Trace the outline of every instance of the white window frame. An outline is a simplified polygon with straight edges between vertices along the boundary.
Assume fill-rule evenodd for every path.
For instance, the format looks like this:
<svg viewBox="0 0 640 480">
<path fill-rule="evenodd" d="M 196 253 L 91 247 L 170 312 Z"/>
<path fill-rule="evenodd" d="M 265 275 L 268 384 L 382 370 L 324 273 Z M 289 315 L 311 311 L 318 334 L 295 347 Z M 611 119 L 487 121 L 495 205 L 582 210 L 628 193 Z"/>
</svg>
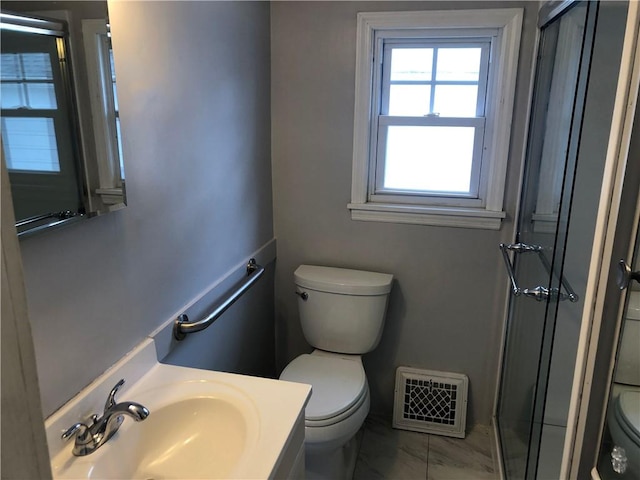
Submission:
<svg viewBox="0 0 640 480">
<path fill-rule="evenodd" d="M 91 19 L 82 21 L 82 27 L 88 78 L 93 126 L 93 131 L 96 148 L 99 184 L 94 193 L 99 196 L 105 205 L 121 205 L 124 201 L 124 183 L 121 175 L 120 154 L 118 144 L 118 134 L 116 124 L 117 113 L 115 107 L 109 54 L 110 48 L 110 43 L 106 19 Z"/>
<path fill-rule="evenodd" d="M 349 206 L 353 220 L 373 221 L 491 229 L 498 230 L 504 217 L 503 202 L 508 157 L 523 9 L 485 9 L 481 10 L 443 11 L 380 12 L 358 14 L 357 37 L 352 196 Z M 483 153 L 477 188 L 472 199 L 454 195 L 396 195 L 376 190 L 376 142 L 380 141 L 378 127 L 381 99 L 380 65 L 374 64 L 374 58 L 382 58 L 383 40 L 395 38 L 425 38 L 430 39 L 449 38 L 475 41 L 479 38 L 491 38 L 491 53 L 489 77 L 486 93 Z M 416 117 L 423 123 L 430 123 L 429 117 Z M 477 125 L 477 118 L 470 117 L 471 124 Z"/>
</svg>

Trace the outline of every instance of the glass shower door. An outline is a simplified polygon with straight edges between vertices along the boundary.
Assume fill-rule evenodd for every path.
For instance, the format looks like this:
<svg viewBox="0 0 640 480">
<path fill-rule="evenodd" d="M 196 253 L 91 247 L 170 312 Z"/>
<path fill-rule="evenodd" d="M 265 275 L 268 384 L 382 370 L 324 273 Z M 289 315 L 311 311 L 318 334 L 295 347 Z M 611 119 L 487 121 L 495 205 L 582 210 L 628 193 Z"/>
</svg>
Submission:
<svg viewBox="0 0 640 480">
<path fill-rule="evenodd" d="M 521 202 L 516 243 L 501 246 L 512 290 L 501 379 L 497 417 L 505 474 L 508 479 L 536 478 L 541 433 L 558 302 L 576 302 L 578 298 L 562 274 L 573 185 L 593 36 L 596 2 L 575 2 L 542 25 L 534 90 L 534 97 L 527 151 L 525 179 Z"/>
</svg>

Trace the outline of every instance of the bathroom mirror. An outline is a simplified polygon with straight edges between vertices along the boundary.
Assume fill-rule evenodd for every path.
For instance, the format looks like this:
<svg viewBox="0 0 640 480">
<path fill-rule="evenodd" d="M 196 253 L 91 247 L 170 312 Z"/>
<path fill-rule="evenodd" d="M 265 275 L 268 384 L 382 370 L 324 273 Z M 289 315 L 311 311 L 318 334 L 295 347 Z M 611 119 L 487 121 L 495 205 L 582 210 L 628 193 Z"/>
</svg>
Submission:
<svg viewBox="0 0 640 480">
<path fill-rule="evenodd" d="M 111 46 L 106 2 L 92 1 L 3 1 L 1 25 L 2 144 L 3 156 L 10 178 L 18 236 L 22 236 L 119 209 L 126 205 L 125 181 L 115 76 Z"/>
</svg>

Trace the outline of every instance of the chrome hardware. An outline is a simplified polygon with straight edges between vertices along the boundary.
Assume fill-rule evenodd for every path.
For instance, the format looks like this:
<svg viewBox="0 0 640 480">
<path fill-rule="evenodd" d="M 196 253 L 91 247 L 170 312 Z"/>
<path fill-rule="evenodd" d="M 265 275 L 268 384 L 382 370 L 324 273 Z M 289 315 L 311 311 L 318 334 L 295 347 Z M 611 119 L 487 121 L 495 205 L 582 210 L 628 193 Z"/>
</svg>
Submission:
<svg viewBox="0 0 640 480">
<path fill-rule="evenodd" d="M 82 423 L 76 423 L 62 434 L 61 438 L 66 440 L 75 435 L 74 455 L 76 450 L 76 449 L 83 448 L 92 443 L 93 439 L 90 433 L 89 428 L 86 424 Z"/>
<path fill-rule="evenodd" d="M 115 403 L 115 396 L 116 393 L 124 383 L 124 379 L 121 379 L 113 388 L 109 394 L 107 399 L 102 417 L 100 417 L 96 414 L 92 415 L 87 423 L 77 423 L 65 431 L 60 437 L 65 440 L 75 436 L 75 443 L 72 452 L 75 456 L 84 456 L 92 453 L 108 441 L 114 435 L 121 425 L 124 420 L 124 415 L 131 417 L 136 422 L 146 419 L 150 413 L 148 409 L 138 403 L 132 402 L 127 402 Z"/>
<path fill-rule="evenodd" d="M 543 249 L 543 247 L 536 245 L 532 245 L 521 243 L 514 244 L 500 244 L 500 247 L 503 248 L 503 246 L 507 249 L 516 253 L 537 252 L 541 252 Z"/>
<path fill-rule="evenodd" d="M 299 296 L 303 301 L 307 301 L 309 296 L 307 292 L 297 292 L 296 290 L 295 294 Z"/>
<path fill-rule="evenodd" d="M 125 382 L 122 378 L 112 389 L 109 394 L 104 407 L 104 411 L 107 411 L 112 408 L 116 405 L 115 398 L 115 396 L 118 390 L 123 386 Z"/>
<path fill-rule="evenodd" d="M 17 233 L 18 237 L 28 234 L 34 233 L 43 229 L 46 228 L 63 224 L 78 220 L 86 216 L 84 214 L 67 210 L 68 211 L 53 212 L 30 217 L 19 221 L 15 223 L 16 230 L 18 229 Z M 29 230 L 18 230 L 21 228 L 44 221 L 46 220 L 51 220 L 50 222 L 33 228 Z"/>
<path fill-rule="evenodd" d="M 618 268 L 616 278 L 616 283 L 621 291 L 627 288 L 632 280 L 640 282 L 640 271 L 633 272 L 628 264 L 622 259 L 618 262 Z"/>
<path fill-rule="evenodd" d="M 523 289 L 518 286 L 515 276 L 513 265 L 507 251 L 512 251 L 516 254 L 527 253 L 537 253 L 539 258 L 547 272 L 551 273 L 551 266 L 544 252 L 543 247 L 536 245 L 531 245 L 522 243 L 510 244 L 506 244 L 500 243 L 500 247 L 511 285 L 511 289 L 514 296 L 518 296 L 523 295 L 534 298 L 538 301 L 542 301 L 549 298 L 556 299 L 560 301 L 569 299 L 573 304 L 580 299 L 563 276 L 560 280 L 562 285 L 567 293 L 564 293 L 555 288 L 550 290 L 542 286 L 538 286 L 531 289 Z"/>
<path fill-rule="evenodd" d="M 33 223 L 48 219 L 66 220 L 78 216 L 83 216 L 80 213 L 67 210 L 68 211 L 53 212 L 45 214 L 30 217 L 17 222 L 16 222 L 15 226 L 17 228 Z"/>
<path fill-rule="evenodd" d="M 20 237 L 38 232 L 47 228 L 70 223 L 75 222 L 85 217 L 84 213 L 70 211 L 70 209 L 62 212 L 56 212 L 46 213 L 43 215 L 37 215 L 33 217 L 26 218 L 16 223 L 16 234 Z M 41 222 L 46 222 L 39 225 L 31 227 L 30 226 Z M 28 227 L 27 229 L 21 230 L 24 227 Z"/>
<path fill-rule="evenodd" d="M 188 333 L 198 332 L 205 329 L 213 323 L 232 305 L 264 274 L 264 268 L 256 263 L 255 259 L 251 258 L 246 266 L 246 270 L 248 278 L 241 283 L 239 287 L 235 290 L 211 313 L 205 318 L 196 322 L 189 322 L 189 318 L 185 313 L 178 316 L 174 323 L 173 333 L 176 340 L 180 341 L 184 339 Z"/>
<path fill-rule="evenodd" d="M 618 474 L 622 475 L 626 472 L 628 464 L 628 460 L 625 449 L 621 447 L 615 445 L 610 454 L 611 458 L 612 469 Z"/>
<path fill-rule="evenodd" d="M 532 289 L 522 289 L 521 293 L 525 296 L 534 298 L 537 301 L 543 301 L 549 298 L 550 294 L 548 289 L 542 286 L 538 286 Z"/>
</svg>

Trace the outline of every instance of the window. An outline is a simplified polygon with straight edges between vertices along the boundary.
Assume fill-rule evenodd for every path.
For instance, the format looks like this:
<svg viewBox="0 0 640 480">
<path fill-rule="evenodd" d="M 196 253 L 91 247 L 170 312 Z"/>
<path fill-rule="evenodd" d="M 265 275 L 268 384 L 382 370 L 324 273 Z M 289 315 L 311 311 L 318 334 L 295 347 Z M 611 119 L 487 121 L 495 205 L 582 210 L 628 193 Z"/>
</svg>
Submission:
<svg viewBox="0 0 640 480">
<path fill-rule="evenodd" d="M 358 31 L 352 201 L 349 205 L 352 219 L 498 229 L 504 214 L 502 209 L 522 12 L 519 8 L 495 10 L 424 12 L 359 13 Z"/>
<path fill-rule="evenodd" d="M 6 156 L 8 171 L 41 172 L 60 173 L 60 166 L 54 121 L 58 115 L 58 110 L 51 56 L 45 52 L 31 52 L 27 53 L 1 53 L 1 63 L 2 135 Z"/>
</svg>

